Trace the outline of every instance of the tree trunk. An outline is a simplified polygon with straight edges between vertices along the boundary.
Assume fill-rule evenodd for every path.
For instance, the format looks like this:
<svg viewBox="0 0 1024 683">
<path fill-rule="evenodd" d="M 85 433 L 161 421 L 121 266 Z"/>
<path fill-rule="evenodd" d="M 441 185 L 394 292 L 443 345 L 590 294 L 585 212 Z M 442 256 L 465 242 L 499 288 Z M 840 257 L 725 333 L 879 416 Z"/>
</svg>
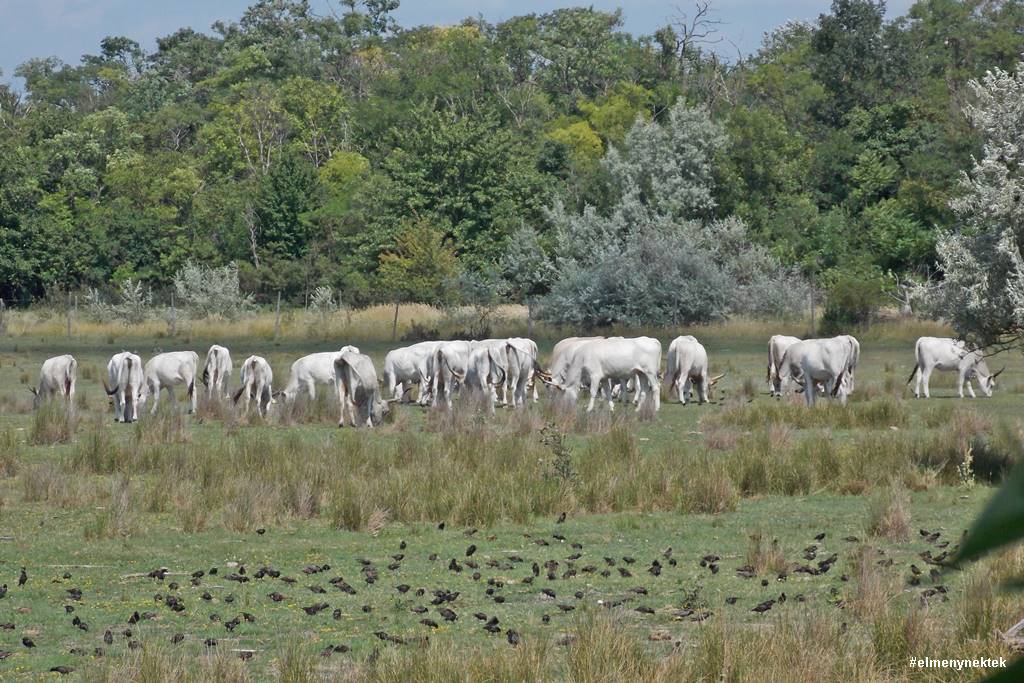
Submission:
<svg viewBox="0 0 1024 683">
<path fill-rule="evenodd" d="M 400 304 L 397 300 L 395 303 L 391 340 L 392 342 L 396 341 L 397 333 L 397 328 L 399 313 L 399 308 Z"/>
<path fill-rule="evenodd" d="M 274 341 L 277 342 L 279 338 L 280 332 L 281 299 L 281 291 L 279 290 L 277 294 L 277 300 L 275 317 L 274 336 Z"/>
</svg>

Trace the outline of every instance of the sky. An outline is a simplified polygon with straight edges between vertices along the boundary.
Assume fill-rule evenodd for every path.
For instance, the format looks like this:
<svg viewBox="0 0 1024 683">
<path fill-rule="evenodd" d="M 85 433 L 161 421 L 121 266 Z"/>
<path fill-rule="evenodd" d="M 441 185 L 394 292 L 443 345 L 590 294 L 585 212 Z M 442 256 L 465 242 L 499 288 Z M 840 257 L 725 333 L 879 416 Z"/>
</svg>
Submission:
<svg viewBox="0 0 1024 683">
<path fill-rule="evenodd" d="M 99 52 L 99 41 L 107 35 L 123 35 L 138 41 L 147 51 L 155 48 L 155 39 L 187 26 L 205 33 L 215 20 L 236 21 L 253 0 L 0 0 L 0 82 L 10 82 L 20 88 L 20 81 L 14 78 L 15 66 L 33 57 L 55 56 L 67 63 L 78 64 L 82 54 Z M 487 20 L 495 23 L 517 15 L 550 11 L 559 7 L 582 5 L 604 10 L 623 9 L 624 29 L 635 34 L 649 34 L 675 17 L 692 12 L 693 0 L 403 0 L 396 16 L 400 24 L 407 27 L 425 24 L 454 24 L 469 16 L 481 15 Z M 829 8 L 830 0 L 713 0 L 714 17 L 722 22 L 718 29 L 724 39 L 717 48 L 728 55 L 748 54 L 757 48 L 764 33 L 790 19 L 813 19 Z M 913 0 L 889 0 L 887 4 L 890 18 L 904 14 Z M 310 0 L 316 12 L 325 13 L 338 7 L 337 0 Z"/>
</svg>

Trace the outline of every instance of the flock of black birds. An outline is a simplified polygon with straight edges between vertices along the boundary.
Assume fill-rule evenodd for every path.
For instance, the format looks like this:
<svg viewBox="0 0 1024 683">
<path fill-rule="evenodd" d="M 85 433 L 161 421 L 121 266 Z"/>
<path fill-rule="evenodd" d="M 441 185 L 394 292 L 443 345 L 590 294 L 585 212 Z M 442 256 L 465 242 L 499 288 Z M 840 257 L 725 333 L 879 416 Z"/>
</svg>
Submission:
<svg viewBox="0 0 1024 683">
<path fill-rule="evenodd" d="M 590 555 L 584 545 L 559 533 L 536 535 L 523 533 L 531 552 L 496 550 L 492 558 L 470 541 L 460 557 L 447 557 L 445 588 L 396 583 L 392 588 L 369 590 L 373 584 L 396 581 L 412 551 L 404 539 L 384 560 L 354 558 L 359 577 L 348 580 L 329 564 L 308 564 L 291 575 L 267 563 L 253 570 L 242 562 L 188 572 L 173 572 L 163 567 L 136 576 L 157 586 L 152 596 L 153 611 L 133 611 L 120 622 L 93 628 L 82 614 L 97 622 L 101 614 L 90 612 L 89 595 L 76 586 L 61 590 L 58 601 L 71 627 L 98 639 L 90 647 L 71 646 L 68 655 L 103 657 L 116 642 L 131 650 L 144 647 L 139 627 L 146 622 L 161 623 L 168 619 L 160 610 L 179 616 L 177 631 L 168 640 L 174 646 L 193 638 L 205 648 L 219 648 L 222 637 L 232 639 L 233 649 L 242 660 L 251 660 L 258 650 L 240 646 L 246 626 L 258 623 L 256 614 L 232 608 L 237 598 L 231 590 L 257 589 L 246 598 L 267 601 L 278 609 L 300 609 L 310 618 L 328 618 L 338 621 L 357 609 L 364 614 L 381 613 L 380 623 L 392 621 L 388 610 L 398 609 L 416 615 L 421 632 L 390 633 L 379 629 L 372 632 L 373 646 L 368 661 L 376 661 L 381 647 L 427 645 L 431 634 L 444 625 L 469 624 L 490 636 L 501 637 L 514 648 L 544 625 L 570 626 L 558 618 L 584 606 L 630 611 L 639 618 L 658 616 L 676 621 L 703 623 L 715 613 L 703 593 L 705 583 L 729 574 L 720 555 L 712 553 L 696 558 L 678 558 L 670 546 L 646 562 L 630 556 Z M 789 562 L 787 570 L 767 575 L 748 563 L 733 568 L 734 576 L 751 583 L 759 579 L 762 598 L 748 610 L 759 616 L 788 601 L 803 602 L 816 597 L 841 610 L 846 603 L 835 582 L 822 594 L 788 593 L 779 586 L 806 586 L 805 592 L 820 587 L 797 580 L 830 574 L 840 561 L 839 552 L 823 552 L 828 534 L 820 532 L 802 552 L 801 560 Z M 916 555 L 928 571 L 911 562 L 906 580 L 907 590 L 919 591 L 920 601 L 948 600 L 941 565 L 955 550 L 941 533 L 920 529 L 920 540 L 930 546 Z M 52 641 L 4 609 L 31 580 L 22 566 L 14 589 L 0 584 L 0 666 L 15 655 L 16 645 L 8 650 L 2 633 L 10 634 L 26 650 L 38 647 L 34 639 Z M 225 621 L 217 611 L 206 616 L 211 624 L 220 624 L 225 631 L 220 639 L 193 625 L 200 634 L 190 635 L 185 625 L 197 617 L 196 600 L 232 614 Z M 661 599 L 684 579 L 694 585 L 671 605 L 656 608 L 642 603 L 656 596 Z M 510 601 L 510 608 L 527 602 L 541 612 L 540 627 L 521 614 L 516 622 L 502 606 Z M 350 652 L 350 644 L 328 643 L 319 653 L 324 657 Z M 464 604 L 492 603 L 495 608 L 475 610 L 467 620 Z M 890 568 L 895 561 L 879 547 L 877 565 Z M 76 667 L 62 664 L 49 670 L 63 675 L 73 672 Z M 429 564 L 446 562 L 437 552 L 424 553 Z M 455 532 L 469 541 L 480 533 L 476 528 Z M 60 584 L 74 580 L 70 571 L 49 581 Z M 386 599 L 370 605 L 363 597 L 375 592 Z M 571 632 L 559 632 L 556 643 L 572 643 Z M 856 536 L 841 539 L 848 547 L 861 542 Z M 741 598 L 727 595 L 724 605 L 735 606 Z M 601 580 L 618 580 L 619 586 L 600 587 Z M 841 573 L 839 583 L 847 583 L 851 577 Z M 636 585 L 621 588 L 623 578 Z M 180 575 L 186 586 L 173 579 Z M 563 513 L 555 524 L 566 521 Z"/>
</svg>

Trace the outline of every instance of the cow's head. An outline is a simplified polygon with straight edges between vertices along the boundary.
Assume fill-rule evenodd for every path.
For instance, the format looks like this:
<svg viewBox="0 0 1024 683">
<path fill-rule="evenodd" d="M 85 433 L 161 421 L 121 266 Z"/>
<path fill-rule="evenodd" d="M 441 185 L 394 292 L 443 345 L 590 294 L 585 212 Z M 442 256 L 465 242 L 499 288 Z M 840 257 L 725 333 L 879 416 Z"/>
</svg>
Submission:
<svg viewBox="0 0 1024 683">
<path fill-rule="evenodd" d="M 1005 370 L 1005 366 L 995 373 L 991 373 L 984 359 L 981 359 L 975 366 L 973 374 L 978 379 L 979 385 L 983 393 L 987 397 L 991 397 L 996 384 L 995 379 Z"/>
</svg>

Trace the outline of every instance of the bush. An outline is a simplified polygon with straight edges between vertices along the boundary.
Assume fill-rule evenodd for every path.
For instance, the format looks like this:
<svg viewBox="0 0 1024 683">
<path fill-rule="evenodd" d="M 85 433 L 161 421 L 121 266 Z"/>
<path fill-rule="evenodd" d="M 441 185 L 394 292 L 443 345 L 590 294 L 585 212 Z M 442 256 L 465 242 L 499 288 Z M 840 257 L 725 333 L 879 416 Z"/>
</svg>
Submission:
<svg viewBox="0 0 1024 683">
<path fill-rule="evenodd" d="M 189 262 L 174 275 L 175 294 L 195 318 L 219 318 L 227 320 L 234 320 L 254 306 L 251 294 L 241 293 L 238 269 L 234 262 L 220 267 L 212 267 Z"/>
<path fill-rule="evenodd" d="M 877 272 L 853 269 L 833 273 L 830 278 L 824 314 L 821 320 L 820 331 L 823 335 L 847 333 L 851 328 L 861 326 L 869 323 L 880 305 L 883 295 L 884 280 Z"/>
</svg>

